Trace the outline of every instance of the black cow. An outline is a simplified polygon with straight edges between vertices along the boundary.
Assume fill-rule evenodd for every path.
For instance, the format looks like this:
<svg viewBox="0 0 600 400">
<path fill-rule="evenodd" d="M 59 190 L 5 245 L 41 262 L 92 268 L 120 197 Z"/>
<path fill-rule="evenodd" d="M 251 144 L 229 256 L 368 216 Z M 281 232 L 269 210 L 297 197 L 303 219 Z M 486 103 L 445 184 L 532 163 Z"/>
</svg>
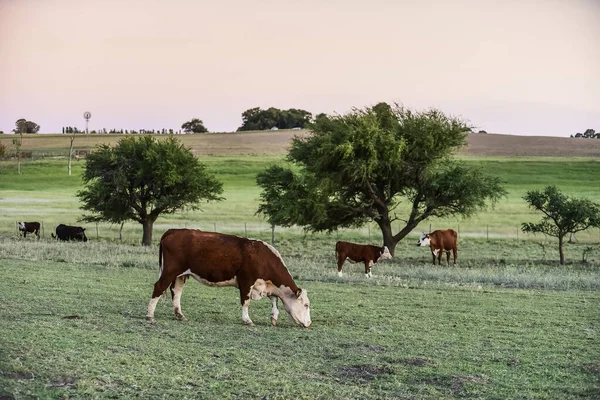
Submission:
<svg viewBox="0 0 600 400">
<path fill-rule="evenodd" d="M 87 242 L 87 238 L 85 234 L 85 228 L 61 224 L 56 227 L 56 237 L 53 233 L 51 237 L 64 241 L 70 241 L 70 240 Z"/>
<path fill-rule="evenodd" d="M 40 223 L 38 222 L 19 222 L 19 231 L 25 238 L 27 233 L 34 233 L 37 237 L 39 240 L 40 236 Z"/>
</svg>

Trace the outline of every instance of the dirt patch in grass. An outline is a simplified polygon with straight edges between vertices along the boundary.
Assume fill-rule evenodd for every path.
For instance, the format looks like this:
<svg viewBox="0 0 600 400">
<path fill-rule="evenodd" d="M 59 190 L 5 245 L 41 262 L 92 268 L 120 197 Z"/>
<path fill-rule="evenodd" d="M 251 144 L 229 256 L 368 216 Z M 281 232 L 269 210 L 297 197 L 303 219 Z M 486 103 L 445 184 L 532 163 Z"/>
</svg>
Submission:
<svg viewBox="0 0 600 400">
<path fill-rule="evenodd" d="M 418 367 L 433 366 L 437 365 L 434 361 L 422 358 L 407 358 L 397 361 L 401 364 L 408 366 L 414 366 Z"/>
<path fill-rule="evenodd" d="M 393 370 L 391 366 L 387 365 L 357 365 L 353 366 L 342 367 L 338 372 L 338 375 L 342 378 L 357 381 L 361 383 L 365 383 L 369 382 L 373 380 L 379 375 L 389 375 L 393 374 Z"/>
<path fill-rule="evenodd" d="M 59 388 L 69 388 L 75 386 L 77 383 L 78 378 L 61 376 L 56 379 L 53 380 L 46 385 L 46 387 Z"/>
<path fill-rule="evenodd" d="M 1 375 L 8 378 L 16 380 L 30 380 L 34 379 L 34 374 L 30 372 L 0 372 L 0 376 Z"/>
<path fill-rule="evenodd" d="M 359 344 L 349 343 L 345 343 L 340 346 L 345 349 L 360 350 L 367 352 L 377 352 L 377 353 L 381 352 L 385 350 L 385 347 L 377 345 L 371 344 Z"/>
<path fill-rule="evenodd" d="M 582 367 L 584 370 L 596 376 L 600 377 L 600 362 L 596 362 L 594 363 L 584 364 Z"/>
</svg>

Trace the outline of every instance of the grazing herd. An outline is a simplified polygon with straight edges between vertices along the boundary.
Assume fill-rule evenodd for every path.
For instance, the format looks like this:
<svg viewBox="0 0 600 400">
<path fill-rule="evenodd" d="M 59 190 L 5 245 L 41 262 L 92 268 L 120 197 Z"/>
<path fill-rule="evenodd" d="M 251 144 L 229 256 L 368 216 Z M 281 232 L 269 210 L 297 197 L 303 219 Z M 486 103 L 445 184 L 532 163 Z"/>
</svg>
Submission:
<svg viewBox="0 0 600 400">
<path fill-rule="evenodd" d="M 168 287 L 171 293 L 174 313 L 179 320 L 186 320 L 181 309 L 181 296 L 186 280 L 191 277 L 208 286 L 220 287 L 231 286 L 239 288 L 243 324 L 254 325 L 249 316 L 248 308 L 250 301 L 268 297 L 272 302 L 271 323 L 275 326 L 279 315 L 278 300 L 281 300 L 286 311 L 296 324 L 307 328 L 311 325 L 310 304 L 306 290 L 297 286 L 278 251 L 266 242 L 226 234 L 189 229 L 169 229 L 162 235 L 159 245 L 159 275 L 153 290 L 146 317 L 147 321 L 153 322 L 155 309 L 160 298 Z M 335 248 L 338 268 L 338 276 L 342 277 L 342 265 L 347 260 L 356 263 L 365 263 L 365 277 L 370 278 L 375 263 L 392 257 L 389 248 L 338 241 Z M 453 253 L 455 265 L 457 256 L 457 232 L 449 229 L 425 233 L 420 236 L 417 246 L 429 246 L 435 263 L 436 256 L 440 265 L 442 253 L 446 252 L 448 266 L 451 250 Z M 87 242 L 85 228 L 61 224 L 56 227 L 54 238 L 63 241 L 78 241 Z M 40 238 L 40 222 L 18 222 L 19 233 L 24 237 L 30 232 Z"/>
</svg>

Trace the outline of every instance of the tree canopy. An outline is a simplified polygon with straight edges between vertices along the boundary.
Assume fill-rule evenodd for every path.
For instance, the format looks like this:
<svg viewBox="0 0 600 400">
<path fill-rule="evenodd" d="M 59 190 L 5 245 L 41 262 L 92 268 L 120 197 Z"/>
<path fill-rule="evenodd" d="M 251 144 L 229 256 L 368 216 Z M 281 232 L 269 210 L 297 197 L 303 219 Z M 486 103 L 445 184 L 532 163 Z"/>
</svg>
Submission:
<svg viewBox="0 0 600 400">
<path fill-rule="evenodd" d="M 203 121 L 197 118 L 193 118 L 193 119 L 182 124 L 181 128 L 187 133 L 204 133 L 208 132 L 208 131 L 203 124 Z"/>
<path fill-rule="evenodd" d="M 14 134 L 15 133 L 38 133 L 40 126 L 34 122 L 33 121 L 29 121 L 23 118 L 19 119 L 15 122 L 15 129 L 13 129 Z"/>
<path fill-rule="evenodd" d="M 153 224 L 160 214 L 170 214 L 186 208 L 197 209 L 199 201 L 222 201 L 222 183 L 215 178 L 197 158 L 174 137 L 159 140 L 149 136 L 123 138 L 113 147 L 103 144 L 87 156 L 83 178 L 86 188 L 76 193 L 82 203 L 81 209 L 92 212 L 82 218 L 87 221 L 107 221 L 113 223 L 119 223 L 129 220 L 138 221 L 143 227 L 142 245 L 151 245 Z"/>
<path fill-rule="evenodd" d="M 307 111 L 299 109 L 294 109 L 282 110 L 272 107 L 264 110 L 257 107 L 246 110 L 242 114 L 242 125 L 236 131 L 265 130 L 275 127 L 279 129 L 290 129 L 298 127 L 303 128 L 309 124 L 311 120 L 312 114 Z"/>
<path fill-rule="evenodd" d="M 297 225 L 313 231 L 330 231 L 347 227 L 358 227 L 371 220 L 378 224 L 382 232 L 384 243 L 393 253 L 397 243 L 409 233 L 422 221 L 430 217 L 469 216 L 486 206 L 488 202 L 494 203 L 506 193 L 498 178 L 484 174 L 480 169 L 470 167 L 452 157 L 452 152 L 465 145 L 468 126 L 458 118 L 448 117 L 439 110 L 413 111 L 398 105 L 390 106 L 384 102 L 371 107 L 354 110 L 344 115 L 329 116 L 321 114 L 310 127 L 311 132 L 307 136 L 294 138 L 287 159 L 292 165 L 288 167 L 273 166 L 258 174 L 257 183 L 262 189 L 258 213 L 265 215 L 271 224 L 285 226 Z M 404 202 L 409 204 L 408 215 L 403 219 L 394 214 L 398 205 Z M 396 233 L 391 232 L 394 220 L 402 220 L 406 225 Z"/>
<path fill-rule="evenodd" d="M 542 190 L 529 190 L 523 198 L 529 203 L 529 207 L 541 212 L 545 215 L 539 223 L 522 223 L 522 229 L 524 232 L 535 233 L 543 233 L 550 236 L 558 238 L 559 244 L 560 265 L 564 265 L 565 261 L 563 246 L 565 236 L 570 233 L 574 233 L 585 230 L 591 227 L 600 227 L 600 205 L 584 198 L 573 198 L 564 194 L 555 186 L 549 186 Z"/>
</svg>

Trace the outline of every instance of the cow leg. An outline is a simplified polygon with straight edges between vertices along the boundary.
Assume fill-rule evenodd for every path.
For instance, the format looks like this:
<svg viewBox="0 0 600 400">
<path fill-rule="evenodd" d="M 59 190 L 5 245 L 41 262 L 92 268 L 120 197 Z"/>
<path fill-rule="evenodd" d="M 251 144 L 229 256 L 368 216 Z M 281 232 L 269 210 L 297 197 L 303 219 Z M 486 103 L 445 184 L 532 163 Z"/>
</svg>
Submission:
<svg viewBox="0 0 600 400">
<path fill-rule="evenodd" d="M 437 254 L 438 256 L 438 265 L 441 265 L 441 260 L 443 252 L 443 251 L 444 250 L 440 249 Z"/>
<path fill-rule="evenodd" d="M 154 322 L 154 311 L 162 293 L 166 290 L 176 277 L 171 274 L 166 274 L 161 276 L 154 286 L 153 294 L 148 306 L 147 314 L 146 318 L 148 322 Z"/>
<path fill-rule="evenodd" d="M 175 317 L 181 321 L 187 321 L 187 318 L 182 314 L 181 309 L 180 301 L 184 285 L 185 285 L 185 278 L 180 276 L 175 279 L 175 280 L 171 286 L 172 290 L 173 309 L 174 311 Z"/>
<path fill-rule="evenodd" d="M 447 252 L 446 250 L 447 262 L 448 267 L 449 265 L 450 253 L 449 249 Z"/>
<path fill-rule="evenodd" d="M 437 264 L 436 263 L 436 255 L 433 251 L 432 254 L 433 265 Z"/>
<path fill-rule="evenodd" d="M 454 263 L 453 261 L 454 266 L 456 264 L 457 254 L 457 249 L 455 246 L 453 249 L 453 257 Z"/>
<path fill-rule="evenodd" d="M 338 277 L 342 277 L 342 266 L 345 260 L 342 256 L 338 254 L 337 265 L 338 263 Z"/>
<path fill-rule="evenodd" d="M 245 325 L 254 326 L 254 324 L 250 318 L 248 312 L 248 308 L 250 301 L 249 297 L 243 302 L 242 307 L 242 319 Z"/>
<path fill-rule="evenodd" d="M 373 265 L 373 261 L 365 261 L 365 277 L 367 278 L 371 278 L 372 276 L 371 269 Z"/>
<path fill-rule="evenodd" d="M 277 296 L 269 296 L 272 302 L 271 322 L 273 326 L 276 326 L 277 318 L 278 320 L 279 311 L 277 306 L 278 298 Z"/>
</svg>

